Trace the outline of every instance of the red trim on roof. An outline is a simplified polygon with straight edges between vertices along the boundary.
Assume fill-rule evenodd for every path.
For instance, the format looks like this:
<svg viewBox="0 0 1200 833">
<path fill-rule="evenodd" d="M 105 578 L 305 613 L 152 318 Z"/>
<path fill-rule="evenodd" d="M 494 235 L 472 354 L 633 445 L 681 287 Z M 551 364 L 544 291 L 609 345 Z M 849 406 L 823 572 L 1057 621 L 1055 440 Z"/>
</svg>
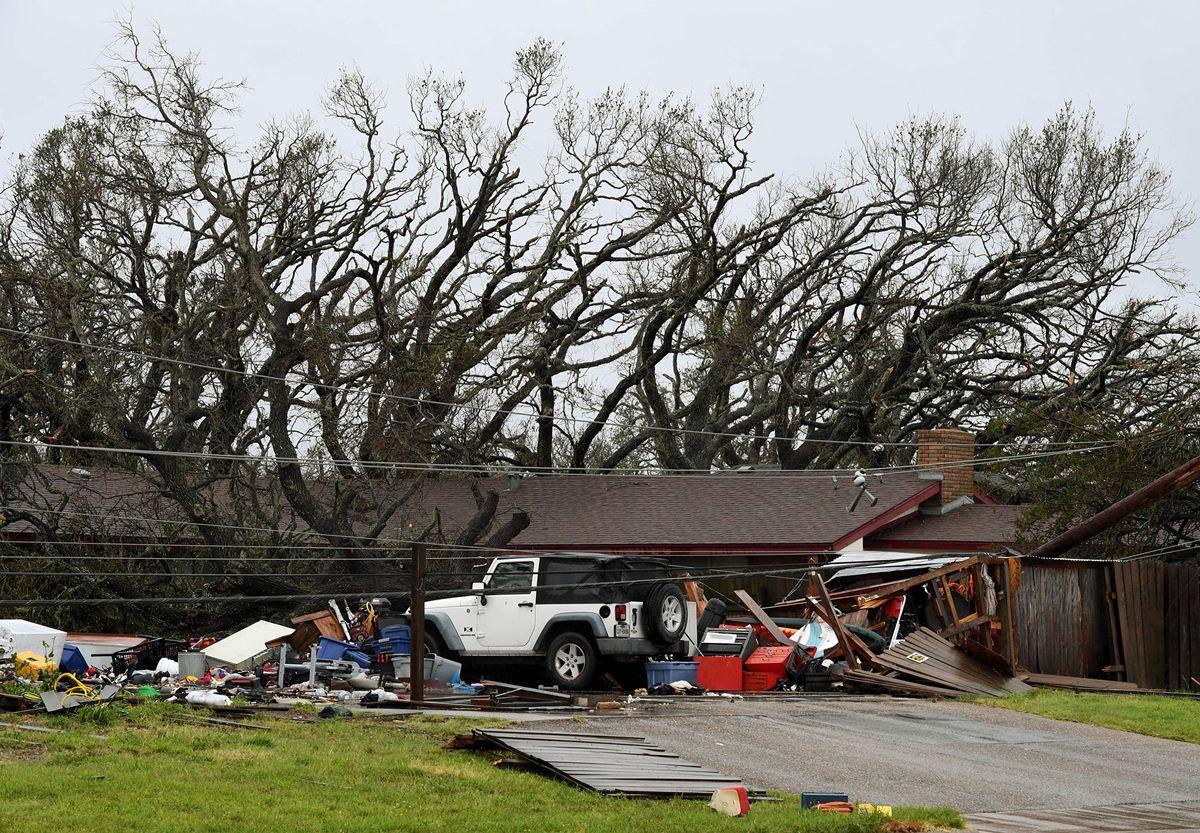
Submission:
<svg viewBox="0 0 1200 833">
<path fill-rule="evenodd" d="M 976 487 L 974 495 L 975 499 L 984 504 L 991 505 L 1005 505 L 1003 502 L 996 499 L 981 489 Z"/>
<path fill-rule="evenodd" d="M 886 512 L 837 539 L 831 546 L 831 550 L 839 550 L 852 543 L 877 532 L 889 526 L 903 515 L 915 508 L 925 501 L 940 494 L 942 484 L 940 480 L 931 482 L 927 488 L 896 505 Z"/>
</svg>

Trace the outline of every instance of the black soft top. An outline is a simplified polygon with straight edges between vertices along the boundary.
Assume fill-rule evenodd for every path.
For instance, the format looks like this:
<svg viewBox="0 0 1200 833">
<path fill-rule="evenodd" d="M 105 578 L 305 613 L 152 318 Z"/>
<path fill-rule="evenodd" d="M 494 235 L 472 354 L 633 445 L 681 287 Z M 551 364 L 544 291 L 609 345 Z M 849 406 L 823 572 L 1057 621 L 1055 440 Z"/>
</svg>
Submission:
<svg viewBox="0 0 1200 833">
<path fill-rule="evenodd" d="M 536 557 L 540 559 L 539 566 L 538 597 L 542 603 L 569 603 L 588 602 L 609 604 L 644 600 L 651 587 L 658 581 L 674 578 L 677 571 L 666 559 L 634 554 L 614 554 L 575 552 L 548 552 L 535 555 L 501 555 L 504 560 Z"/>
</svg>

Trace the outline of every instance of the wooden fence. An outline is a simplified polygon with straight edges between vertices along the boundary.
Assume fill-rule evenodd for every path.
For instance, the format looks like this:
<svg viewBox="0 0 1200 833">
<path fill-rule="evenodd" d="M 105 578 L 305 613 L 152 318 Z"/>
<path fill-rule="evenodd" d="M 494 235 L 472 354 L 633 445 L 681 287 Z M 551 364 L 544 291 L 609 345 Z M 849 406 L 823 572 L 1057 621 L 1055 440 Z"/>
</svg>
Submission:
<svg viewBox="0 0 1200 833">
<path fill-rule="evenodd" d="M 1023 561 L 1021 585 L 1017 595 L 1020 665 L 1039 673 L 1129 680 L 1144 688 L 1200 691 L 1200 645 L 1200 565 L 1151 562 L 1100 564 L 1048 560 Z"/>
</svg>

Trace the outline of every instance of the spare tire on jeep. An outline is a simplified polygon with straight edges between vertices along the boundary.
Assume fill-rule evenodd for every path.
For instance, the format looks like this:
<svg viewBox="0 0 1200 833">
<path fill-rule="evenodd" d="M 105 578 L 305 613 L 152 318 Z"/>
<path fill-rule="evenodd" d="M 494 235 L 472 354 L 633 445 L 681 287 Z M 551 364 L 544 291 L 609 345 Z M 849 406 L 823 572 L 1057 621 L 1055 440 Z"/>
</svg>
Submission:
<svg viewBox="0 0 1200 833">
<path fill-rule="evenodd" d="M 688 611 L 685 595 L 681 586 L 676 582 L 665 581 L 652 586 L 647 594 L 642 606 L 643 623 L 652 641 L 667 645 L 680 641 L 686 631 Z"/>
</svg>

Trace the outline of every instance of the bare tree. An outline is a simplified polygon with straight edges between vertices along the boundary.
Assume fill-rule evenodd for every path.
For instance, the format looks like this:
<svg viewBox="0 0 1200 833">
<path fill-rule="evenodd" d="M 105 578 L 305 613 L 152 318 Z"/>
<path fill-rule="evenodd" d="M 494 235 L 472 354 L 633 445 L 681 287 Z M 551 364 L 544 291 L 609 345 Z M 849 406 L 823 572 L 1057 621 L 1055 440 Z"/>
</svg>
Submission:
<svg viewBox="0 0 1200 833">
<path fill-rule="evenodd" d="M 1105 139 L 1091 114 L 1066 107 L 1039 128 L 1019 127 L 1001 144 L 974 141 L 954 118 L 911 119 L 885 135 L 864 135 L 853 152 L 806 182 L 755 172 L 751 151 L 756 93 L 739 87 L 717 91 L 707 104 L 611 89 L 589 101 L 564 88 L 558 48 L 539 40 L 517 53 L 502 104 L 494 113 L 467 106 L 463 81 L 430 74 L 408 85 L 406 127 L 388 127 L 385 97 L 357 72 L 345 71 L 324 97 L 322 114 L 269 123 L 250 145 L 232 127 L 239 84 L 207 80 L 197 56 L 173 54 L 157 31 L 147 40 L 125 26 L 90 113 L 64 121 L 18 160 L 0 195 L 0 430 L 6 462 L 124 466 L 160 492 L 228 574 L 248 574 L 238 549 L 262 543 L 262 529 L 318 539 L 339 556 L 330 569 L 365 579 L 391 568 L 398 533 L 465 546 L 503 546 L 530 521 L 522 513 L 497 514 L 498 495 L 470 481 L 474 515 L 446 524 L 420 501 L 434 479 L 498 471 L 655 471 L 766 464 L 788 469 L 909 462 L 903 443 L 923 426 L 970 425 L 997 451 L 1095 437 L 1115 427 L 1096 415 L 1118 413 L 1130 431 L 1152 431 L 1166 415 L 1196 412 L 1197 324 L 1161 295 L 1134 297 L 1125 286 L 1135 273 L 1178 288 L 1167 248 L 1191 218 L 1172 201 L 1168 178 L 1129 131 Z M 248 577 L 235 588 L 274 586 Z"/>
</svg>

